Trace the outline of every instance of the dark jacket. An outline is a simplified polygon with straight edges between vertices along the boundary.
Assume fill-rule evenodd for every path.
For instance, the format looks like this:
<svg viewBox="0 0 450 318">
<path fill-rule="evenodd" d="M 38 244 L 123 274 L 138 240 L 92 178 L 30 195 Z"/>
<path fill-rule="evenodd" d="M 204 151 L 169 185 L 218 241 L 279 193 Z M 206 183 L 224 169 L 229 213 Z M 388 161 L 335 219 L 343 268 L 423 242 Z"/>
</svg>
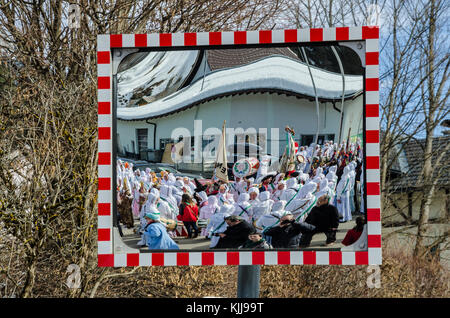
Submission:
<svg viewBox="0 0 450 318">
<path fill-rule="evenodd" d="M 339 215 L 338 211 L 336 207 L 332 205 L 327 204 L 319 207 L 315 206 L 311 211 L 307 218 L 306 217 L 305 222 L 314 225 L 318 231 L 327 231 L 333 228 L 338 228 L 339 222 Z"/>
<path fill-rule="evenodd" d="M 241 246 L 238 248 L 253 249 L 270 249 L 273 247 L 264 239 L 259 240 L 261 241 L 256 242 L 256 243 L 250 240 L 248 240 Z"/>
<path fill-rule="evenodd" d="M 252 225 L 245 221 L 241 221 L 241 222 L 232 226 L 228 226 L 226 230 L 223 232 L 227 236 L 220 238 L 215 248 L 237 248 L 242 245 L 248 240 L 248 236 L 254 229 Z"/>
<path fill-rule="evenodd" d="M 274 248 L 293 248 L 298 247 L 302 228 L 301 224 L 293 222 L 288 225 L 284 227 L 277 226 L 271 228 L 265 232 L 265 235 L 273 237 L 271 243 Z"/>
</svg>

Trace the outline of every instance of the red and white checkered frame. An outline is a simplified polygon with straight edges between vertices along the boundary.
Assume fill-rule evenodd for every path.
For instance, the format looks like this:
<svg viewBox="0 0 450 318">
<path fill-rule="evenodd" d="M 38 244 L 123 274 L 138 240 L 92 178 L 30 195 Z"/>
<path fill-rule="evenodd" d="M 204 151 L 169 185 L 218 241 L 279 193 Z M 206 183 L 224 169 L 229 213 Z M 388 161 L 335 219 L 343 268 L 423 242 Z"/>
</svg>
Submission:
<svg viewBox="0 0 450 318">
<path fill-rule="evenodd" d="M 98 88 L 98 263 L 99 267 L 209 265 L 279 265 L 283 264 L 298 265 L 306 264 L 329 265 L 380 265 L 382 260 L 381 245 L 381 234 L 379 140 L 379 28 L 367 26 L 355 27 L 320 28 L 304 29 L 247 31 L 158 34 L 127 34 L 97 35 Z M 194 252 L 187 251 L 160 253 L 141 253 L 137 249 L 132 253 L 114 254 L 113 239 L 113 225 L 112 206 L 115 202 L 116 195 L 112 185 L 113 167 L 114 163 L 112 158 L 114 137 L 112 133 L 113 118 L 112 113 L 112 48 L 135 48 L 180 47 L 213 46 L 217 49 L 224 45 L 266 44 L 275 43 L 312 43 L 332 41 L 365 41 L 366 87 L 365 123 L 366 121 L 365 142 L 366 156 L 365 160 L 367 193 L 368 251 L 352 252 L 330 251 L 209 251 Z"/>
</svg>

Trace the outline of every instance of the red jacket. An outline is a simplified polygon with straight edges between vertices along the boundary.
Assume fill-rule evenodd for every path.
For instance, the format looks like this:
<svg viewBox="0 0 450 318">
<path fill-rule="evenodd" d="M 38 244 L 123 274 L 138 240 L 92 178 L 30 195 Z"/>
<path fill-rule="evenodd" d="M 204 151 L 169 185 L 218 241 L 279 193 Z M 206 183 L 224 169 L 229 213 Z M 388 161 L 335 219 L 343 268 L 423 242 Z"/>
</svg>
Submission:
<svg viewBox="0 0 450 318">
<path fill-rule="evenodd" d="M 348 231 L 343 241 L 342 242 L 343 245 L 348 246 L 354 243 L 358 240 L 362 233 L 363 232 L 358 232 L 354 229 L 352 229 Z"/>
<path fill-rule="evenodd" d="M 193 204 L 191 205 L 187 205 L 181 204 L 180 207 L 180 220 L 184 222 L 196 222 L 198 218 L 198 214 L 199 210 L 197 205 Z M 182 208 L 182 212 L 181 210 Z"/>
</svg>

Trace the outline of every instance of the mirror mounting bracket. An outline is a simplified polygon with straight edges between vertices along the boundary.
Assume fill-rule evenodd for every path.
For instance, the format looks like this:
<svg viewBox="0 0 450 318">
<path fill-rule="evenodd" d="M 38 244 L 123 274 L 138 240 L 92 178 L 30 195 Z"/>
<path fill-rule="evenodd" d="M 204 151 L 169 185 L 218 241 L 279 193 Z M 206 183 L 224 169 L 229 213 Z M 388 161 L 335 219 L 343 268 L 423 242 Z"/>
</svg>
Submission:
<svg viewBox="0 0 450 318">
<path fill-rule="evenodd" d="M 120 49 L 114 49 L 112 53 L 112 75 L 117 75 L 118 68 L 123 59 L 129 55 L 130 54 L 134 53 L 139 52 L 139 48 L 124 48 Z"/>
<path fill-rule="evenodd" d="M 340 46 L 345 46 L 350 48 L 357 53 L 361 61 L 362 68 L 366 66 L 365 56 L 366 50 L 366 46 L 365 41 L 350 41 L 348 42 L 338 42 Z"/>
</svg>

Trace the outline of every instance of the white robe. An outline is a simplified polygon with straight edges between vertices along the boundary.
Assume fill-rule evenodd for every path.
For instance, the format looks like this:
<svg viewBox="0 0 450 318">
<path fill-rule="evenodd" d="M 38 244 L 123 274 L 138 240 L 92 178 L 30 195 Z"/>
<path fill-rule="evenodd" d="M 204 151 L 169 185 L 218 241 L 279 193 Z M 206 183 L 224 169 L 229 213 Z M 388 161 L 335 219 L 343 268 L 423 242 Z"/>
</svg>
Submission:
<svg viewBox="0 0 450 318">
<path fill-rule="evenodd" d="M 256 223 L 263 215 L 269 214 L 272 209 L 272 207 L 274 203 L 274 201 L 270 199 L 270 193 L 267 191 L 265 191 L 260 194 L 260 199 L 261 199 L 258 204 L 259 205 L 254 206 L 252 210 L 253 215 L 253 219 Z"/>
<path fill-rule="evenodd" d="M 200 208 L 199 214 L 199 218 L 207 220 L 207 224 L 206 228 L 202 228 L 202 232 L 201 235 L 204 236 L 208 237 L 209 236 L 209 232 L 211 220 L 214 214 L 218 212 L 220 208 L 218 204 L 217 205 L 217 200 L 215 196 L 212 196 L 207 199 L 207 204 Z"/>
<path fill-rule="evenodd" d="M 349 173 L 349 168 L 347 165 L 344 169 L 344 173 L 341 178 L 337 185 L 336 190 L 337 208 L 342 222 L 344 222 L 352 220 L 350 205 L 350 185 L 351 179 Z"/>
<path fill-rule="evenodd" d="M 244 220 L 250 223 L 252 222 L 253 213 L 252 212 L 252 206 L 248 200 L 249 200 L 249 194 L 245 193 L 242 193 L 239 197 L 237 202 L 234 205 L 234 210 L 233 215 L 235 215 L 239 216 Z"/>
<path fill-rule="evenodd" d="M 356 210 L 355 201 L 354 203 L 355 185 L 356 173 L 354 169 L 355 169 L 353 162 L 350 166 L 350 170 L 349 174 L 350 178 L 350 182 L 349 187 L 350 187 L 349 194 L 349 200 L 351 212 L 355 212 Z"/>
<path fill-rule="evenodd" d="M 220 212 L 222 210 L 220 210 L 211 216 L 210 221 L 207 227 L 207 233 L 211 238 L 210 244 L 210 248 L 212 248 L 216 246 L 220 238 L 219 236 L 212 236 L 212 234 L 218 233 L 222 233 L 226 230 L 228 226 L 226 222 L 224 220 L 225 217 L 231 215 L 228 213 Z"/>
<path fill-rule="evenodd" d="M 257 176 L 256 178 L 257 180 L 267 175 L 268 173 L 269 168 L 270 164 L 270 160 L 271 160 L 269 156 L 262 156 L 261 158 L 259 167 L 257 172 Z"/>
<path fill-rule="evenodd" d="M 218 200 L 218 204 L 219 206 L 223 206 L 225 202 L 232 205 L 232 204 L 236 203 L 235 202 L 233 198 L 233 195 L 226 191 L 226 192 L 222 194 L 222 193 L 217 194 L 216 197 Z"/>
<path fill-rule="evenodd" d="M 162 185 L 160 189 L 160 199 L 168 203 L 170 208 L 171 209 L 176 211 L 178 207 L 178 205 L 177 200 L 173 197 L 172 192 L 173 191 L 171 186 L 163 185 Z"/>
<path fill-rule="evenodd" d="M 146 213 L 159 213 L 159 212 L 156 205 L 156 201 L 158 198 L 158 196 L 151 193 L 147 196 L 147 200 L 145 203 L 142 207 L 140 213 L 140 230 L 143 231 L 147 224 L 145 217 L 144 217 Z M 140 246 L 145 246 L 146 244 L 145 236 L 143 233 L 141 236 L 141 240 L 136 244 Z"/>
<path fill-rule="evenodd" d="M 274 191 L 272 195 L 271 199 L 275 201 L 280 201 L 283 196 L 283 195 L 286 190 L 287 189 L 279 190 L 278 189 Z"/>
<path fill-rule="evenodd" d="M 174 209 L 171 209 L 167 202 L 160 200 L 157 205 L 157 208 L 160 213 L 161 217 L 164 218 L 169 219 L 176 220 L 178 213 L 179 212 Z"/>
<path fill-rule="evenodd" d="M 260 217 L 256 222 L 255 225 L 258 232 L 261 233 L 279 224 L 279 218 L 281 217 L 274 213 L 268 213 L 270 214 L 265 214 Z"/>
</svg>

